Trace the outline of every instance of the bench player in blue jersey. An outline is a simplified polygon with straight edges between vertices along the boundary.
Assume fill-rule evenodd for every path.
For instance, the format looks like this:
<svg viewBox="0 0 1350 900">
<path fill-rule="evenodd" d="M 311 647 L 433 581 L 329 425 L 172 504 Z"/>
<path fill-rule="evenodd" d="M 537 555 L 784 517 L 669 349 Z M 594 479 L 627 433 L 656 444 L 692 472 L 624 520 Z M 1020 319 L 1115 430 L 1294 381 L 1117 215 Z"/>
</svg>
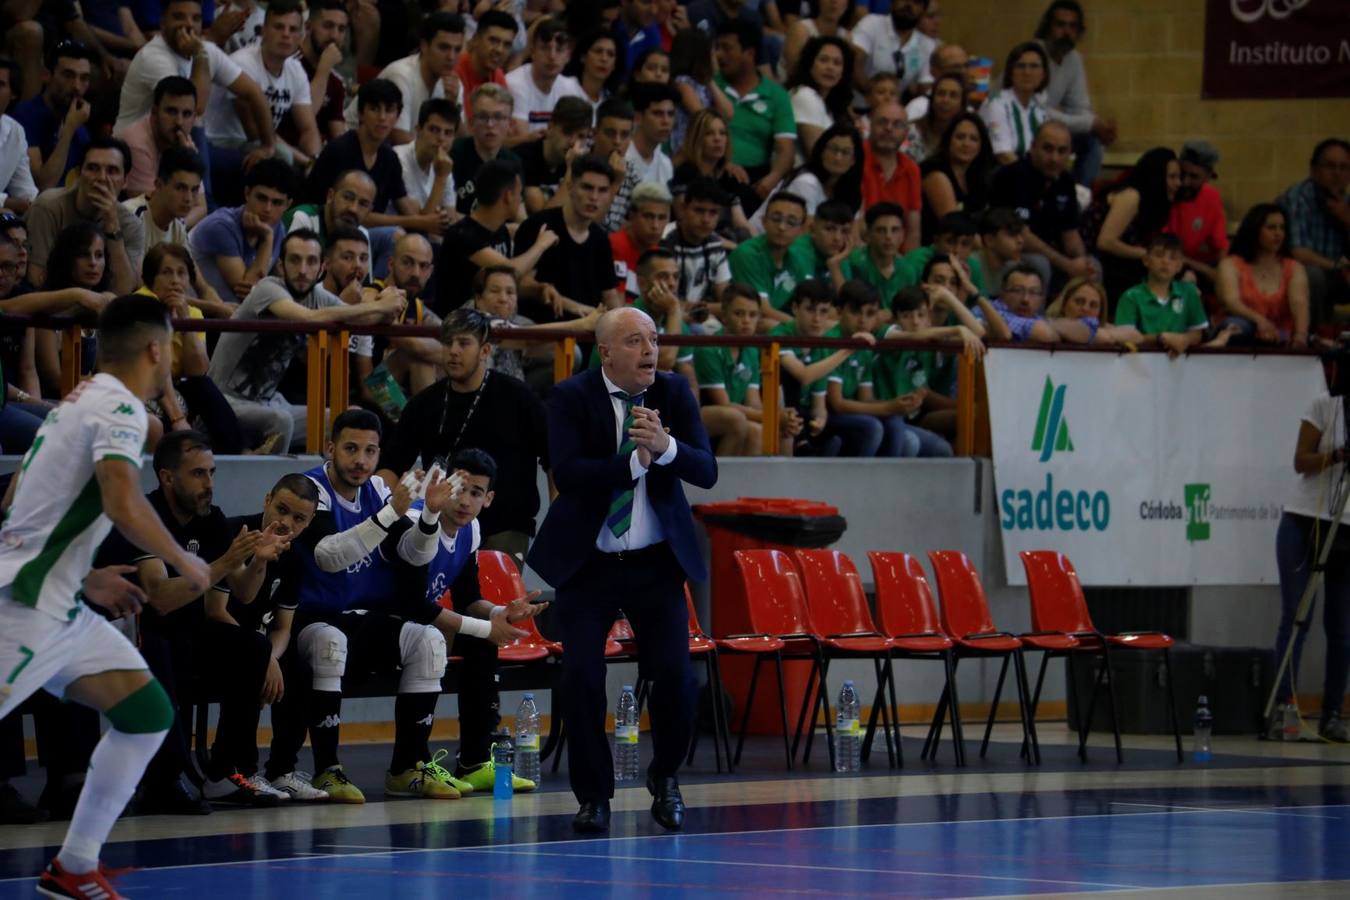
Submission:
<svg viewBox="0 0 1350 900">
<path fill-rule="evenodd" d="M 380 421 L 372 412 L 352 408 L 335 419 L 326 463 L 305 473 L 319 490 L 319 505 L 313 521 L 292 548 L 300 560 L 299 602 L 293 625 L 292 671 L 309 669 L 309 691 L 290 691 L 273 710 L 274 716 L 302 716 L 308 727 L 317 772 L 311 786 L 338 802 L 364 803 L 364 793 L 348 780 L 337 758 L 343 676 L 359 678 L 379 672 L 401 673 L 395 708 L 395 744 L 385 788 L 388 795 L 456 799 L 459 795 L 448 772 L 431 762 L 428 742 L 447 661 L 445 636 L 422 616 L 420 591 L 410 597 L 399 591 L 396 563 L 425 568 L 436 553 L 439 515 L 452 496 L 448 480 L 432 477 L 425 486 L 425 506 L 415 521 L 405 517 L 423 475 L 417 472 L 392 487 L 373 474 L 379 458 Z M 304 728 L 276 728 L 265 775 L 272 781 L 294 771 Z M 488 636 L 501 644 L 521 634 L 505 622 L 493 622 Z M 307 679 L 288 678 L 293 689 Z"/>
<path fill-rule="evenodd" d="M 458 451 L 447 465 L 457 488 L 446 508 L 441 512 L 437 550 L 422 579 L 427 605 L 437 610 L 432 624 L 441 629 L 450 643 L 451 655 L 463 659 L 457 670 L 459 689 L 460 750 L 454 778 L 459 791 L 491 792 L 495 776 L 491 753 L 493 733 L 499 722 L 499 699 L 497 687 L 497 643 L 473 637 L 475 633 L 486 633 L 494 622 L 516 623 L 539 614 L 548 605 L 534 603 L 538 591 L 499 607 L 481 597 L 477 553 L 481 543 L 478 514 L 491 503 L 498 469 L 491 455 L 477 448 Z M 535 783 L 513 775 L 515 791 L 534 790 Z M 439 606 L 448 591 L 452 609 Z"/>
</svg>

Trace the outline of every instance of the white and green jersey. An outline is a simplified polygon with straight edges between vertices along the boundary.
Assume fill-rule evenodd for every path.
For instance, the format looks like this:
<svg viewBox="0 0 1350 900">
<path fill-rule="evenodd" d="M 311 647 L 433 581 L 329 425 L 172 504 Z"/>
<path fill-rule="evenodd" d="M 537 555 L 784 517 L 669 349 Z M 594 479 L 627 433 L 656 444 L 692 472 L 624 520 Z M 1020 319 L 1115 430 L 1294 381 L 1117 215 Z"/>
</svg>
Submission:
<svg viewBox="0 0 1350 900">
<path fill-rule="evenodd" d="M 79 604 L 77 595 L 97 552 L 113 525 L 103 513 L 99 486 L 95 476 L 95 464 L 107 459 L 123 459 L 139 469 L 148 421 L 143 402 L 115 377 L 102 372 L 79 385 L 56 409 L 49 413 L 22 462 L 11 507 L 0 531 L 0 587 L 9 586 L 12 599 L 63 620 L 75 618 Z"/>
</svg>

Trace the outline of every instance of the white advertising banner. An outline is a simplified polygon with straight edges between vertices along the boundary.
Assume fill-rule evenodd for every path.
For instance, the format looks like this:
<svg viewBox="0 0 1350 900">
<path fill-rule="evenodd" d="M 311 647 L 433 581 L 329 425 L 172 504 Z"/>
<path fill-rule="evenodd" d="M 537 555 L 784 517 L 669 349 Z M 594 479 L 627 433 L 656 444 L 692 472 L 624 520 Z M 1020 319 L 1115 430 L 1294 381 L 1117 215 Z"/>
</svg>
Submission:
<svg viewBox="0 0 1350 900">
<path fill-rule="evenodd" d="M 1018 551 L 1050 548 L 1067 554 L 1085 585 L 1205 585 L 1278 583 L 1273 542 L 1281 507 L 1291 495 L 1297 477 L 1291 465 L 1300 422 L 1312 399 L 1327 390 L 1319 363 L 1312 357 L 1203 355 L 1173 360 L 1160 353 L 1115 354 L 992 349 L 985 360 L 997 502 L 1009 583 L 1026 584 Z"/>
</svg>

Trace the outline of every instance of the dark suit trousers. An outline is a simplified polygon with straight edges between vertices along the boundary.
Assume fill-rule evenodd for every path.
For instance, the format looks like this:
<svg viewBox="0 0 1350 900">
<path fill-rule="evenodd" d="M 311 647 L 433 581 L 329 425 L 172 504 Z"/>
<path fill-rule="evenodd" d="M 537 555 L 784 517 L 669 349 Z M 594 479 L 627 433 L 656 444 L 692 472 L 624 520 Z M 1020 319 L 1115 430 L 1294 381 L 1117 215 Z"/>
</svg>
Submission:
<svg viewBox="0 0 1350 900">
<path fill-rule="evenodd" d="M 567 730 L 570 784 L 577 799 L 582 803 L 608 800 L 615 793 L 612 754 L 605 727 L 607 709 L 605 639 L 620 609 L 627 616 L 637 640 L 640 675 L 652 683 L 649 706 L 655 755 L 648 774 L 658 777 L 675 775 L 688 748 L 695 711 L 696 686 L 688 650 L 688 621 L 684 590 L 685 573 L 665 543 L 622 555 L 594 552 L 568 582 L 556 590 L 558 624 L 565 649 L 562 666 L 562 709 Z"/>
</svg>

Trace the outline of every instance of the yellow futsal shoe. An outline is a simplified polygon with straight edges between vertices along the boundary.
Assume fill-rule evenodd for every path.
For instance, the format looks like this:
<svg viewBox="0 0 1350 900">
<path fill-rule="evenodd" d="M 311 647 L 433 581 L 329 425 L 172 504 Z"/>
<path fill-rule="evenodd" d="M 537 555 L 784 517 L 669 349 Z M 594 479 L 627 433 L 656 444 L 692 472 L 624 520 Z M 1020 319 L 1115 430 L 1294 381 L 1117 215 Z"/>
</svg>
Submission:
<svg viewBox="0 0 1350 900">
<path fill-rule="evenodd" d="M 438 764 L 448 751 L 440 750 L 430 763 L 417 763 L 413 768 L 398 774 L 385 774 L 385 796 L 404 797 L 417 797 L 429 799 L 458 799 L 462 796 L 453 777 L 448 771 Z"/>
<path fill-rule="evenodd" d="M 488 761 L 479 765 L 467 768 L 462 779 L 472 786 L 475 791 L 489 794 L 493 792 L 495 780 L 495 763 L 492 758 L 490 748 Z M 519 776 L 512 772 L 513 791 L 517 793 L 534 791 L 537 785 L 532 781 Z"/>
<path fill-rule="evenodd" d="M 331 767 L 320 773 L 313 779 L 312 785 L 315 789 L 327 792 L 330 802 L 361 804 L 365 803 L 365 797 L 359 788 L 347 778 L 341 766 L 337 765 Z"/>
</svg>

